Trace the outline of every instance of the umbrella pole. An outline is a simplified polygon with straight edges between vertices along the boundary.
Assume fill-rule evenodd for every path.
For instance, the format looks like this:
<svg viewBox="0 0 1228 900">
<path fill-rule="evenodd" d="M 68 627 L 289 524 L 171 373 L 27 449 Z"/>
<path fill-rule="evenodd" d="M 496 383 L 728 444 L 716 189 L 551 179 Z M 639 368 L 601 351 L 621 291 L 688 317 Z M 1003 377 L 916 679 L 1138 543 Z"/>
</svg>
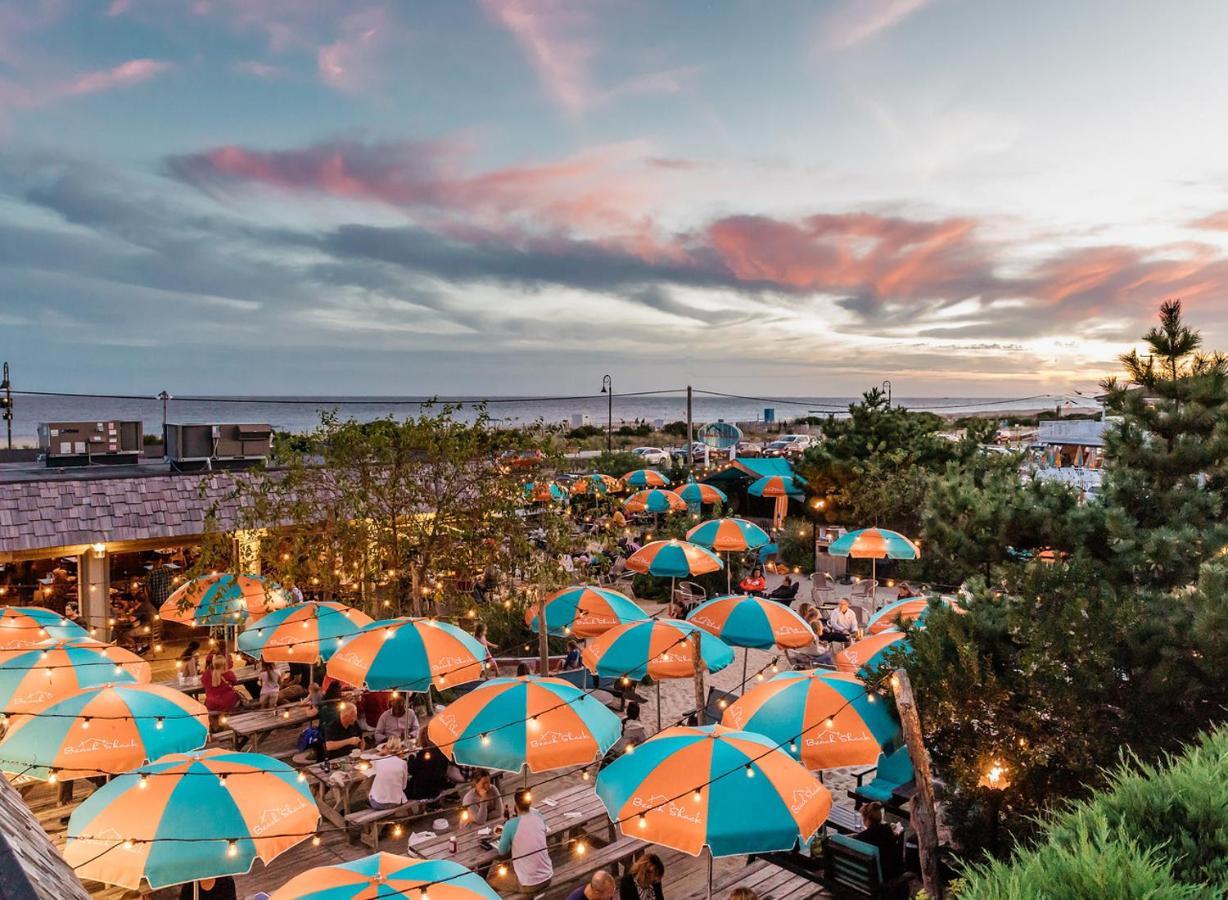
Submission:
<svg viewBox="0 0 1228 900">
<path fill-rule="evenodd" d="M 725 555 L 726 560 L 727 582 L 727 593 L 732 595 L 732 590 L 731 579 L 732 575 L 731 564 L 731 553 L 727 552 Z"/>
<path fill-rule="evenodd" d="M 661 678 L 655 679 L 657 716 L 657 731 L 661 732 L 661 693 L 660 684 Z"/>
<path fill-rule="evenodd" d="M 877 558 L 872 558 L 872 581 L 873 585 L 872 589 L 873 593 L 872 598 L 872 603 L 873 611 L 877 612 L 878 607 L 877 594 L 877 581 L 876 568 Z"/>
<path fill-rule="evenodd" d="M 740 692 L 744 693 L 746 689 L 749 648 L 744 646 L 744 656 L 743 675 Z"/>
<path fill-rule="evenodd" d="M 707 896 L 707 900 L 711 900 L 712 896 L 713 868 L 713 858 L 710 846 L 709 848 L 708 859 L 708 873 Z"/>
<path fill-rule="evenodd" d="M 199 895 L 200 888 L 199 881 L 193 881 L 193 894 L 194 900 L 199 900 L 200 893 Z"/>
</svg>

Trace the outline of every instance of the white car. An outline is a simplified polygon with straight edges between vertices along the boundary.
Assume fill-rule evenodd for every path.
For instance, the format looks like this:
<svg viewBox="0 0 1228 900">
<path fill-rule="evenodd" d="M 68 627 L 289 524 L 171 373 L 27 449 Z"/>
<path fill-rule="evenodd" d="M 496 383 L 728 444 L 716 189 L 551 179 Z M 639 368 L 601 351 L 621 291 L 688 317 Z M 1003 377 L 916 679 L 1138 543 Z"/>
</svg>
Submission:
<svg viewBox="0 0 1228 900">
<path fill-rule="evenodd" d="M 815 440 L 812 436 L 804 434 L 786 434 L 779 437 L 764 449 L 763 456 L 791 456 L 800 455 L 807 449 L 815 444 Z"/>
<path fill-rule="evenodd" d="M 633 453 L 641 458 L 646 465 L 669 465 L 670 461 L 670 456 L 668 452 L 661 448 L 657 447 L 638 447 L 633 449 Z"/>
</svg>

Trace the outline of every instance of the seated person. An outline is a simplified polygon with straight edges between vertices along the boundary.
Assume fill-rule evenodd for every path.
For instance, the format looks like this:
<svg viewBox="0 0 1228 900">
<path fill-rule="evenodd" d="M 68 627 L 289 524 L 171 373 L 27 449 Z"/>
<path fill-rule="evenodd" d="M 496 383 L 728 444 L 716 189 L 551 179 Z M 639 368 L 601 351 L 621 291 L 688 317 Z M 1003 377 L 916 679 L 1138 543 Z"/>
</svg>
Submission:
<svg viewBox="0 0 1228 900">
<path fill-rule="evenodd" d="M 516 794 L 517 815 L 505 825 L 498 847 L 500 857 L 511 857 L 516 884 L 513 890 L 531 895 L 547 887 L 553 878 L 553 865 L 548 849 L 546 822 L 540 813 L 532 809 L 531 796 L 527 790 Z"/>
<path fill-rule="evenodd" d="M 563 670 L 570 670 L 580 668 L 581 658 L 581 652 L 578 643 L 573 640 L 567 642 L 567 653 L 563 663 Z"/>
<path fill-rule="evenodd" d="M 641 711 L 639 703 L 631 700 L 627 705 L 625 718 L 622 724 L 622 734 L 607 754 L 616 757 L 623 754 L 629 745 L 638 746 L 648 739 L 648 733 L 640 721 Z"/>
<path fill-rule="evenodd" d="M 856 614 L 850 606 L 848 598 L 841 597 L 837 607 L 830 612 L 823 635 L 824 640 L 850 643 L 859 638 L 860 628 Z"/>
<path fill-rule="evenodd" d="M 408 781 L 408 769 L 406 761 L 401 755 L 403 748 L 400 738 L 394 735 L 388 738 L 381 748 L 381 755 L 372 762 L 374 773 L 368 796 L 368 803 L 371 808 L 379 810 L 393 809 L 403 805 L 407 802 L 405 791 Z"/>
<path fill-rule="evenodd" d="M 338 705 L 336 717 L 330 720 L 322 732 L 319 759 L 334 759 L 349 755 L 354 750 L 361 750 L 363 746 L 363 733 L 358 721 L 357 709 L 352 703 L 343 702 Z"/>
<path fill-rule="evenodd" d="M 878 848 L 880 868 L 884 885 L 889 885 L 895 882 L 904 874 L 903 861 L 903 847 L 900 837 L 891 826 L 883 822 L 882 805 L 874 801 L 864 804 L 861 810 L 863 830 L 852 836 L 857 840 Z"/>
<path fill-rule="evenodd" d="M 374 732 L 376 743 L 382 743 L 394 735 L 404 742 L 415 742 L 418 734 L 419 724 L 415 711 L 409 705 L 405 694 L 399 692 L 387 710 L 379 716 Z"/>
<path fill-rule="evenodd" d="M 791 575 L 786 575 L 782 583 L 776 588 L 768 594 L 769 598 L 789 604 L 797 597 L 800 585 L 792 579 Z"/>
<path fill-rule="evenodd" d="M 755 566 L 750 573 L 739 582 L 739 588 L 745 594 L 752 596 L 760 596 L 766 591 L 766 581 L 763 568 L 760 566 Z"/>
<path fill-rule="evenodd" d="M 474 778 L 471 788 L 465 793 L 462 802 L 470 823 L 480 826 L 498 819 L 500 812 L 500 797 L 488 772 L 479 772 Z"/>
<path fill-rule="evenodd" d="M 898 584 L 897 595 L 897 599 L 900 600 L 912 598 L 918 596 L 918 594 L 914 588 L 906 581 L 902 581 Z"/>
<path fill-rule="evenodd" d="M 448 777 L 448 759 L 423 732 L 423 748 L 408 758 L 409 785 L 406 792 L 411 800 L 433 800 L 452 785 Z"/>
<path fill-rule="evenodd" d="M 588 883 L 577 888 L 567 895 L 567 900 L 615 900 L 617 887 L 614 877 L 607 871 L 602 868 L 593 873 Z"/>
<path fill-rule="evenodd" d="M 662 882 L 665 872 L 664 863 L 656 853 L 646 853 L 634 861 L 619 882 L 619 900 L 663 900 Z"/>
</svg>

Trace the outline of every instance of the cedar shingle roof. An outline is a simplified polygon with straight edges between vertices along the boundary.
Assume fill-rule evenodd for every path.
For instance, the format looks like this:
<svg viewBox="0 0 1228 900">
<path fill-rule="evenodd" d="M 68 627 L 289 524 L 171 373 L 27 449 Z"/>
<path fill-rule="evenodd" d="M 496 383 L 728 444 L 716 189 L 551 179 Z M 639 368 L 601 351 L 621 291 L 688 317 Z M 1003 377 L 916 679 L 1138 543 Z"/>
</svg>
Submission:
<svg viewBox="0 0 1228 900">
<path fill-rule="evenodd" d="M 235 527 L 235 506 L 228 498 L 233 490 L 234 475 L 227 473 L 206 474 L 165 474 L 139 477 L 64 479 L 0 483 L 0 552 L 15 552 L 109 541 L 127 541 L 198 536 L 204 532 L 206 514 L 217 504 L 218 526 L 224 530 Z"/>
<path fill-rule="evenodd" d="M 46 833 L 22 801 L 16 790 L 0 778 L 0 820 L 3 824 L 0 837 L 0 897 L 36 897 L 42 900 L 89 900 L 89 894 L 49 839 Z"/>
</svg>

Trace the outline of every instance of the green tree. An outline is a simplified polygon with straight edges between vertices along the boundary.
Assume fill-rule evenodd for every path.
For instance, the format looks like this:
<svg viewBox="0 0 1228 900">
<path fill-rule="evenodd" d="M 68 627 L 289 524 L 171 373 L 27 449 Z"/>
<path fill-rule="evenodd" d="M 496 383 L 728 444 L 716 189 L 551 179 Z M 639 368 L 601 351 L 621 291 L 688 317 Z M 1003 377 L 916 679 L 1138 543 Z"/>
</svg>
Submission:
<svg viewBox="0 0 1228 900">
<path fill-rule="evenodd" d="M 1200 354 L 1201 336 L 1182 321 L 1180 301 L 1168 301 L 1160 309 L 1160 324 L 1143 336 L 1151 352 L 1144 358 L 1135 349 L 1121 357 L 1126 377 L 1124 383 L 1112 378 L 1104 383 L 1109 410 L 1121 418 L 1120 424 L 1107 431 L 1103 496 L 1117 579 L 1164 587 L 1184 586 L 1195 578 L 1200 564 L 1228 546 L 1228 521 L 1224 521 L 1228 498 L 1228 362 L 1222 354 Z"/>
</svg>

